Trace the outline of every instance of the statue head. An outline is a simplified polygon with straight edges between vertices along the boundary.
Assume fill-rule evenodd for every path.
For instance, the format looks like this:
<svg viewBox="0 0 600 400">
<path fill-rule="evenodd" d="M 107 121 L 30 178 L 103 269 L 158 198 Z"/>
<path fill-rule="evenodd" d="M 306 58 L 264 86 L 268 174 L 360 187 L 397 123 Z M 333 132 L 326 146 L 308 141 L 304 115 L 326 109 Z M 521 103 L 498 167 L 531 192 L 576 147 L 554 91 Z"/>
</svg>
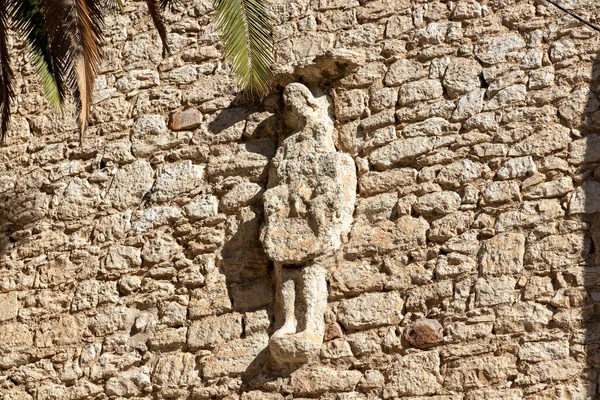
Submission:
<svg viewBox="0 0 600 400">
<path fill-rule="evenodd" d="M 291 83 L 285 89 L 283 95 L 285 106 L 285 115 L 284 120 L 287 126 L 293 129 L 299 129 L 305 125 L 307 117 L 318 108 L 318 104 L 309 89 L 301 83 Z"/>
</svg>

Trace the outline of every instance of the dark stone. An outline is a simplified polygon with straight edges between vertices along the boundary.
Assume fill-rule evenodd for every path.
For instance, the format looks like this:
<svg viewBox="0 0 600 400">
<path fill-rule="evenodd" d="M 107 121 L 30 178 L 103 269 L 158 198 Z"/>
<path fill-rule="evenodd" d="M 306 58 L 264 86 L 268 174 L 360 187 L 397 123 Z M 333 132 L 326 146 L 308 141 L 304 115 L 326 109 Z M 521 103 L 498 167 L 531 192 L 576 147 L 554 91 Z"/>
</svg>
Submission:
<svg viewBox="0 0 600 400">
<path fill-rule="evenodd" d="M 324 341 L 329 341 L 338 338 L 343 338 L 344 334 L 341 327 L 337 322 L 334 322 L 327 325 L 325 330 L 324 337 Z"/>
<path fill-rule="evenodd" d="M 201 124 L 203 117 L 202 113 L 195 109 L 191 109 L 183 111 L 177 112 L 172 115 L 171 129 L 175 131 L 186 130 L 191 130 L 197 128 Z"/>
<path fill-rule="evenodd" d="M 437 346 L 443 339 L 443 327 L 437 320 L 429 319 L 423 319 L 408 326 L 404 334 L 405 338 L 411 345 L 413 347 L 420 349 L 425 349 Z"/>
</svg>

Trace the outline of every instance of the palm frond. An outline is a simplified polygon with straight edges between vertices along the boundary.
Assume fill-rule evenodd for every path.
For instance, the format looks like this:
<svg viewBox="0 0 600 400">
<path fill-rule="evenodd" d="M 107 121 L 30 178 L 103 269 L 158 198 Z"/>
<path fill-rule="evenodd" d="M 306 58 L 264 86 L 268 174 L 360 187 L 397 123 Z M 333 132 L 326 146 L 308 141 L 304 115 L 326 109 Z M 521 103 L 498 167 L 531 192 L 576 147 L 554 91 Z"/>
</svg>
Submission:
<svg viewBox="0 0 600 400">
<path fill-rule="evenodd" d="M 34 63 L 43 85 L 47 99 L 56 107 L 60 108 L 63 104 L 66 93 L 63 81 L 63 73 L 60 62 L 50 48 L 50 41 L 48 37 L 41 5 L 40 0 L 19 0 L 12 11 L 13 27 L 24 36 L 32 52 Z"/>
<path fill-rule="evenodd" d="M 160 6 L 162 10 L 165 10 L 167 8 L 172 11 L 175 5 L 180 5 L 184 2 L 181 0 L 160 0 Z"/>
<path fill-rule="evenodd" d="M 94 83 L 100 61 L 99 46 L 101 41 L 103 18 L 101 9 L 95 0 L 42 0 L 44 16 L 48 22 L 47 26 L 52 28 L 47 31 L 51 41 L 51 48 L 61 62 L 65 72 L 66 81 L 70 86 L 77 106 L 80 129 L 80 139 L 83 140 L 88 124 Z"/>
<path fill-rule="evenodd" d="M 162 56 L 164 57 L 170 53 L 170 49 L 168 45 L 167 38 L 167 30 L 163 14 L 162 15 L 161 5 L 158 0 L 146 0 L 149 12 L 152 19 L 160 37 L 162 43 L 163 51 Z"/>
<path fill-rule="evenodd" d="M 124 4 L 122 0 L 103 0 L 102 3 L 102 7 L 105 7 L 107 10 L 112 12 L 117 11 L 121 14 L 124 14 Z"/>
<path fill-rule="evenodd" d="M 272 18 L 267 0 L 213 0 L 217 18 L 217 23 L 221 34 L 226 60 L 231 64 L 233 72 L 242 88 L 252 95 L 263 96 L 268 92 L 271 83 L 274 60 L 274 48 L 272 36 Z"/>
<path fill-rule="evenodd" d="M 0 116 L 1 120 L 0 125 L 0 137 L 3 142 L 7 133 L 10 114 L 10 109 L 11 101 L 14 96 L 14 89 L 12 85 L 13 73 L 10 63 L 10 58 L 8 46 L 9 12 L 10 5 L 8 0 L 0 0 L 0 25 Z"/>
</svg>

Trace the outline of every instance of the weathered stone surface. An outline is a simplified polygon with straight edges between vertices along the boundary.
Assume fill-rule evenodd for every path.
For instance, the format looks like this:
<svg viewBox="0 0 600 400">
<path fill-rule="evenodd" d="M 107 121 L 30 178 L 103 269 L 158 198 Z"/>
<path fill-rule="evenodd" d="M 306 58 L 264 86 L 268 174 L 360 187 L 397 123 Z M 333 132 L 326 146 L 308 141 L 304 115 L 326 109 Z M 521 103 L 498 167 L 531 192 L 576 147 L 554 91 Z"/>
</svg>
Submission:
<svg viewBox="0 0 600 400">
<path fill-rule="evenodd" d="M 154 368 L 152 375 L 152 383 L 165 387 L 175 387 L 192 385 L 198 381 L 198 372 L 194 355 L 187 353 L 182 353 L 180 354 L 171 354 L 159 358 Z"/>
<path fill-rule="evenodd" d="M 344 91 L 339 95 L 336 95 L 334 100 L 335 108 L 335 115 L 338 120 L 342 122 L 358 118 L 362 116 L 365 111 L 368 101 L 368 95 L 365 90 L 358 89 L 354 89 L 356 90 Z"/>
<path fill-rule="evenodd" d="M 27 325 L 20 323 L 6 323 L 0 326 L 0 349 L 6 352 L 11 351 L 25 350 L 33 345 L 33 334 Z"/>
<path fill-rule="evenodd" d="M 163 202 L 183 194 L 198 190 L 203 182 L 204 170 L 204 166 L 195 165 L 189 162 L 164 166 L 154 184 L 152 196 L 156 201 Z"/>
<path fill-rule="evenodd" d="M 17 292 L 6 293 L 0 294 L 0 321 L 7 321 L 16 318 L 18 313 L 18 309 Z"/>
<path fill-rule="evenodd" d="M 506 233 L 497 235 L 490 239 L 483 242 L 479 254 L 479 263 L 483 276 L 500 276 L 521 273 L 523 268 L 523 259 L 525 251 L 525 236 L 519 233 Z"/>
<path fill-rule="evenodd" d="M 242 316 L 234 314 L 226 314 L 221 316 L 204 318 L 198 321 L 194 321 L 189 328 L 187 342 L 189 347 L 194 350 L 199 349 L 213 349 L 233 339 L 238 339 L 242 333 Z"/>
<path fill-rule="evenodd" d="M 418 247 L 426 242 L 426 235 L 427 231 L 430 227 L 426 220 L 422 218 L 416 218 L 406 215 L 394 222 L 390 221 L 383 221 L 374 226 L 370 226 L 366 224 L 357 224 L 351 233 L 349 242 L 346 247 L 346 251 L 348 255 L 355 257 L 359 254 L 380 255 L 386 254 L 393 251 L 409 251 Z"/>
<path fill-rule="evenodd" d="M 386 275 L 380 273 L 377 267 L 366 265 L 347 265 L 332 272 L 330 283 L 330 294 L 334 296 L 342 294 L 349 295 L 373 291 L 378 291 L 382 289 L 386 280 Z"/>
<path fill-rule="evenodd" d="M 242 183 L 236 186 L 230 191 L 221 199 L 220 206 L 223 211 L 230 212 L 250 204 L 259 200 L 263 190 L 261 186 L 255 183 L 248 182 L 246 183 Z"/>
<path fill-rule="evenodd" d="M 356 180 L 354 172 L 354 163 L 350 157 L 336 153 L 330 136 L 333 128 L 331 120 L 307 114 L 306 106 L 316 101 L 304 86 L 289 88 L 288 96 L 290 107 L 295 113 L 288 116 L 288 124 L 299 127 L 300 131 L 287 138 L 275 157 L 273 174 L 278 184 L 265 192 L 265 214 L 267 223 L 262 233 L 262 239 L 267 253 L 272 260 L 284 263 L 299 263 L 331 251 L 340 245 L 340 235 L 349 229 L 355 195 Z M 311 194 L 316 192 L 331 193 L 329 199 L 317 197 L 311 199 Z M 314 219 L 318 227 L 316 231 L 308 226 L 308 219 Z M 312 143 L 303 138 L 318 135 Z M 313 173 L 305 169 L 308 165 L 313 165 Z M 332 202 L 333 207 L 326 206 L 327 202 Z M 311 148 L 316 154 L 307 153 Z M 287 215 L 298 215 L 295 217 L 284 217 Z M 316 171 L 324 171 L 325 175 Z"/>
<path fill-rule="evenodd" d="M 581 260 L 589 249 L 589 242 L 579 233 L 572 233 L 564 235 L 549 235 L 537 241 L 527 245 L 524 260 L 525 264 L 531 264 L 535 265 L 544 264 L 546 266 L 558 267 L 567 265 L 572 262 Z"/>
<path fill-rule="evenodd" d="M 532 362 L 549 361 L 554 360 L 565 359 L 569 357 L 569 346 L 567 342 L 526 342 L 519 348 L 518 355 L 519 359 Z"/>
<path fill-rule="evenodd" d="M 492 99 L 484 106 L 484 111 L 491 111 L 505 108 L 511 106 L 518 105 L 524 102 L 526 98 L 526 93 L 527 91 L 525 85 L 521 84 L 517 84 L 504 88 L 496 93 Z"/>
<path fill-rule="evenodd" d="M 101 313 L 91 318 L 89 326 L 91 331 L 98 336 L 104 336 L 119 331 L 127 331 L 133 325 L 135 316 L 135 311 L 132 309 L 121 307 L 112 307 L 103 309 Z"/>
<path fill-rule="evenodd" d="M 376 171 L 370 171 L 361 176 L 359 180 L 359 185 L 361 193 L 368 195 L 379 194 L 396 188 L 400 186 L 407 186 L 416 183 L 417 170 L 410 168 L 404 168 L 378 172 Z"/>
<path fill-rule="evenodd" d="M 97 307 L 99 305 L 118 302 L 119 296 L 114 282 L 101 282 L 94 280 L 87 280 L 89 281 L 84 281 L 79 284 L 71 302 L 71 311 L 78 311 Z"/>
<path fill-rule="evenodd" d="M 452 2 L 304 0 L 273 2 L 277 66 L 269 95 L 251 100 L 243 94 L 223 56 L 211 0 L 194 0 L 165 14 L 172 55 L 162 58 L 160 39 L 147 22 L 145 4 L 128 3 L 123 13 L 106 14 L 102 51 L 87 132 L 80 147 L 77 143 L 77 117 L 72 103 L 56 114 L 39 95 L 39 80 L 19 39 L 9 41 L 16 96 L 6 139 L 0 156 L 0 399 L 245 399 L 322 398 L 326 399 L 495 400 L 598 399 L 598 263 L 600 196 L 600 154 L 597 43 L 590 30 L 543 2 L 461 0 Z M 296 220 L 302 231 L 282 222 L 277 232 L 307 257 L 279 262 L 266 256 L 259 232 L 274 214 L 280 221 Z M 413 339 L 424 317 L 443 323 L 432 330 L 436 351 L 423 351 Z M 559 4 L 586 17 L 600 14 L 600 5 L 590 0 L 565 0 Z M 262 192 L 287 186 L 273 214 Z M 298 98 L 281 89 L 300 81 L 314 93 L 311 97 L 296 84 Z M 285 253 L 285 240 L 271 240 L 273 252 Z"/>
<path fill-rule="evenodd" d="M 570 177 L 566 177 L 557 180 L 541 183 L 537 185 L 529 187 L 523 191 L 523 198 L 528 199 L 536 199 L 557 197 L 561 197 L 574 191 L 572 179 Z"/>
<path fill-rule="evenodd" d="M 117 171 L 111 186 L 106 198 L 112 206 L 120 210 L 124 210 L 128 208 L 132 208 L 139 205 L 142 199 L 151 188 L 154 182 L 154 171 L 151 166 L 147 161 L 135 161 L 134 163 L 125 165 Z"/>
<path fill-rule="evenodd" d="M 423 78 L 427 75 L 421 64 L 415 61 L 404 59 L 400 59 L 391 65 L 385 77 L 385 83 L 389 86 L 398 86 L 408 82 L 415 81 Z"/>
<path fill-rule="evenodd" d="M 470 228 L 474 220 L 474 215 L 470 212 L 456 212 L 433 221 L 428 236 L 431 241 L 444 241 L 461 234 Z"/>
<path fill-rule="evenodd" d="M 348 392 L 354 389 L 362 377 L 362 373 L 358 371 L 339 371 L 325 367 L 314 368 L 308 367 L 304 367 L 291 374 L 290 385 L 290 389 L 295 395 L 315 394 L 319 394 L 327 392 Z"/>
<path fill-rule="evenodd" d="M 160 234 L 144 243 L 141 254 L 142 260 L 147 263 L 154 264 L 164 261 L 169 261 L 177 252 L 179 250 L 179 246 L 175 240 L 167 235 Z"/>
<path fill-rule="evenodd" d="M 516 181 L 501 181 L 499 182 L 492 182 L 485 191 L 483 197 L 483 202 L 486 204 L 500 204 L 513 201 L 521 201 L 521 195 L 519 185 Z"/>
<path fill-rule="evenodd" d="M 477 163 L 467 159 L 455 162 L 443 167 L 440 171 L 437 177 L 437 181 L 441 184 L 451 186 L 455 188 L 480 178 L 484 178 L 489 175 L 490 171 L 489 167 L 485 164 Z"/>
<path fill-rule="evenodd" d="M 443 88 L 441 83 L 436 80 L 423 80 L 421 81 L 409 82 L 402 85 L 399 90 L 398 103 L 403 106 L 422 101 L 432 100 L 442 96 L 443 94 Z"/>
<path fill-rule="evenodd" d="M 340 325 L 338 323 L 334 322 L 335 323 L 331 323 L 326 326 L 325 332 L 323 340 L 326 342 L 335 339 L 340 338 L 344 338 L 344 334 L 342 330 Z"/>
<path fill-rule="evenodd" d="M 531 175 L 537 172 L 537 168 L 531 156 L 526 156 L 524 157 L 514 158 L 507 161 L 504 164 L 498 171 L 496 176 L 500 179 L 503 180 L 526 177 L 526 176 Z"/>
<path fill-rule="evenodd" d="M 402 134 L 406 137 L 423 136 L 440 136 L 458 133 L 461 125 L 451 123 L 444 119 L 439 117 L 432 117 L 434 118 L 429 118 L 422 122 L 407 126 L 402 130 Z"/>
<path fill-rule="evenodd" d="M 506 303 L 510 303 L 514 300 L 513 296 L 516 283 L 516 278 L 506 277 L 490 278 L 486 279 L 482 278 L 478 279 L 475 285 L 476 302 L 478 306 L 492 306 Z"/>
<path fill-rule="evenodd" d="M 387 293 L 377 293 L 365 294 L 355 298 L 342 301 L 339 306 L 338 317 L 341 324 L 348 329 L 356 330 L 388 325 L 393 325 L 398 323 L 403 319 L 402 308 L 404 303 L 402 297 L 396 292 L 391 292 Z"/>
<path fill-rule="evenodd" d="M 448 364 L 449 369 L 444 385 L 448 390 L 460 390 L 465 387 L 475 389 L 488 386 L 490 383 L 495 384 L 506 381 L 509 376 L 513 376 L 517 374 L 516 361 L 516 357 L 509 354 L 496 356 L 492 355 L 484 355 L 467 359 L 456 360 Z"/>
<path fill-rule="evenodd" d="M 403 356 L 395 356 L 385 373 L 387 383 L 384 389 L 383 398 L 392 398 L 396 396 L 421 396 L 435 394 L 441 386 L 440 384 L 442 380 L 440 373 L 440 355 L 435 351 L 430 351 L 426 352 L 414 353 Z"/>
<path fill-rule="evenodd" d="M 581 186 L 577 187 L 570 199 L 569 206 L 569 214 L 579 214 L 588 213 L 588 214 L 600 212 L 600 183 L 595 181 L 585 181 Z"/>
<path fill-rule="evenodd" d="M 480 113 L 483 107 L 483 102 L 485 90 L 481 89 L 477 89 L 460 98 L 457 104 L 455 109 L 452 114 L 451 119 L 454 121 L 461 121 L 475 116 Z"/>
<path fill-rule="evenodd" d="M 141 255 L 141 249 L 130 246 L 116 245 L 109 248 L 105 259 L 104 266 L 109 271 L 115 270 L 115 271 L 132 269 L 140 266 L 142 262 Z"/>
<path fill-rule="evenodd" d="M 396 213 L 395 207 L 398 200 L 398 195 L 395 193 L 387 193 L 362 199 L 357 202 L 356 211 L 356 217 L 361 217 L 366 218 L 371 222 L 373 222 L 385 219 L 393 219 Z"/>
<path fill-rule="evenodd" d="M 443 136 L 441 137 L 416 137 L 404 139 L 400 139 L 378 149 L 371 153 L 369 159 L 374 166 L 379 169 L 387 169 L 394 166 L 406 166 L 414 162 L 415 158 L 421 155 L 428 153 L 434 149 L 448 145 L 452 143 L 456 140 L 454 136 Z"/>
<path fill-rule="evenodd" d="M 213 272 L 206 278 L 206 286 L 202 288 L 193 290 L 190 297 L 189 312 L 190 319 L 197 319 L 211 315 L 227 313 L 232 310 L 231 300 L 228 294 L 226 283 L 225 281 L 226 277 L 219 273 Z"/>
<path fill-rule="evenodd" d="M 475 56 L 481 61 L 487 64 L 496 64 L 505 61 L 507 57 L 526 46 L 526 43 L 517 35 L 511 33 L 503 35 L 491 37 L 480 40 L 475 47 Z"/>
<path fill-rule="evenodd" d="M 218 201 L 215 196 L 211 196 L 203 197 L 201 196 L 186 204 L 183 208 L 186 214 L 189 218 L 196 219 L 202 219 L 215 216 L 218 211 Z"/>
<path fill-rule="evenodd" d="M 570 130 L 563 126 L 556 124 L 551 124 L 543 129 L 541 132 L 533 134 L 515 145 L 509 150 L 509 156 L 543 156 L 565 148 L 567 147 L 570 140 Z"/>
<path fill-rule="evenodd" d="M 216 378 L 221 376 L 234 375 L 245 373 L 258 356 L 267 348 L 269 338 L 265 335 L 255 335 L 245 339 L 240 339 L 234 340 L 219 348 L 215 354 L 209 357 L 203 364 L 203 376 L 209 378 Z"/>
<path fill-rule="evenodd" d="M 447 191 L 443 192 L 435 192 L 419 197 L 413 206 L 414 210 L 418 213 L 426 216 L 450 214 L 459 210 L 461 202 L 460 196 L 454 192 Z"/>
<path fill-rule="evenodd" d="M 480 87 L 480 82 L 479 78 L 482 72 L 482 66 L 476 61 L 471 59 L 459 58 L 453 58 L 445 72 L 443 83 L 448 93 L 452 97 L 459 96 L 471 92 Z"/>
</svg>

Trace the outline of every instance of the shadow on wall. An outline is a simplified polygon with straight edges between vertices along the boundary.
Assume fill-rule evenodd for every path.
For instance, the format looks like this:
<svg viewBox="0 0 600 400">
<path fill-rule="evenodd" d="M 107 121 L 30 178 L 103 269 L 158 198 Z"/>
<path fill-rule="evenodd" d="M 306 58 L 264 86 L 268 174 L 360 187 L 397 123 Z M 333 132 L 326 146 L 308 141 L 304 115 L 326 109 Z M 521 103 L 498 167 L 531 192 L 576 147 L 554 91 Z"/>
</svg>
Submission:
<svg viewBox="0 0 600 400">
<path fill-rule="evenodd" d="M 569 310 L 565 309 L 563 318 L 556 318 L 558 322 L 569 326 L 581 324 L 586 336 L 582 338 L 576 336 L 571 340 L 582 343 L 586 353 L 587 374 L 590 381 L 589 394 L 590 398 L 598 398 L 600 391 L 600 273 L 600 102 L 597 97 L 600 93 L 600 52 L 595 57 L 592 69 L 592 79 L 588 87 L 579 88 L 580 96 L 588 97 L 582 116 L 570 124 L 574 128 L 578 128 L 577 123 L 581 124 L 581 131 L 582 138 L 572 143 L 570 152 L 571 162 L 582 162 L 577 172 L 576 181 L 577 187 L 570 201 L 568 213 L 572 215 L 581 213 L 587 229 L 583 241 L 584 269 L 573 274 L 565 273 L 562 277 L 567 281 L 567 285 L 580 286 L 582 281 L 585 288 L 584 301 L 579 301 L 580 292 L 576 289 L 559 289 L 559 292 L 574 290 L 564 297 L 564 301 L 571 304 L 572 310 L 580 311 L 581 319 L 570 317 Z M 572 343 L 571 352 L 578 348 L 579 343 Z M 557 272 L 558 283 L 562 273 Z M 570 97 L 578 90 L 574 89 Z"/>
</svg>

